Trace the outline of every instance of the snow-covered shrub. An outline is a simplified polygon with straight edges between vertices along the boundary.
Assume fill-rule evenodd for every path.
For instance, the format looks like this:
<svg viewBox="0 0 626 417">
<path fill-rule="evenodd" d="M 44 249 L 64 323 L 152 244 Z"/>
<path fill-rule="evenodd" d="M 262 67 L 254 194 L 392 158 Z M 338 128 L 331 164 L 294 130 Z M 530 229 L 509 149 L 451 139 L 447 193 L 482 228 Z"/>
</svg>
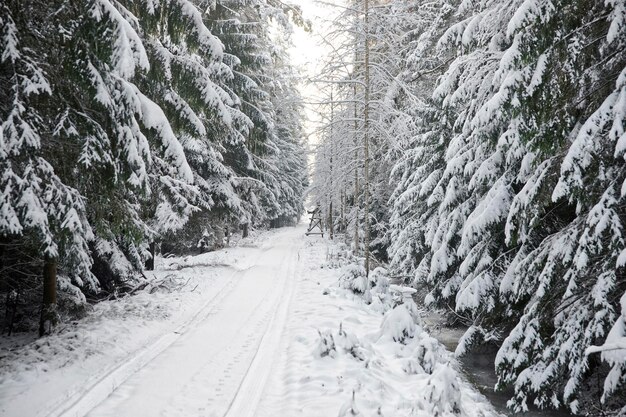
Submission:
<svg viewBox="0 0 626 417">
<path fill-rule="evenodd" d="M 432 337 L 425 331 L 416 332 L 416 336 L 409 346 L 414 348 L 411 354 L 403 364 L 403 370 L 408 374 L 422 374 L 420 373 L 432 374 L 437 364 L 448 363 L 447 352 L 440 344 L 438 340 Z"/>
<path fill-rule="evenodd" d="M 428 384 L 423 394 L 428 413 L 434 417 L 460 413 L 461 394 L 460 387 L 458 380 L 458 375 L 449 364 L 436 364 L 434 370 L 429 378 Z"/>
<path fill-rule="evenodd" d="M 361 361 L 366 361 L 366 353 L 356 335 L 346 332 L 343 327 L 343 323 L 340 323 L 337 333 L 331 330 L 318 331 L 319 336 L 319 340 L 314 352 L 314 356 L 321 358 L 326 356 L 335 357 L 339 353 L 349 355 Z"/>
<path fill-rule="evenodd" d="M 442 360 L 440 353 L 441 348 L 439 342 L 425 332 L 422 332 L 418 338 L 419 340 L 414 352 L 414 356 L 417 362 L 425 372 L 431 374 L 435 368 L 437 364 L 441 362 Z"/>
<path fill-rule="evenodd" d="M 344 266 L 348 263 L 353 261 L 352 257 L 348 250 L 347 244 L 341 242 L 333 246 L 329 247 L 327 253 L 326 258 L 326 262 L 322 264 L 322 268 L 335 269 L 340 268 Z"/>
<path fill-rule="evenodd" d="M 380 337 L 389 338 L 397 342 L 404 343 L 408 338 L 412 338 L 416 333 L 417 327 L 413 317 L 405 305 L 402 304 L 397 306 L 385 314 L 380 331 Z"/>
<path fill-rule="evenodd" d="M 357 294 L 364 294 L 366 289 L 366 272 L 364 266 L 360 263 L 351 263 L 343 267 L 341 273 L 339 280 L 339 283 L 342 288 L 348 289 Z"/>
<path fill-rule="evenodd" d="M 370 279 L 375 285 L 375 287 L 379 293 L 386 293 L 388 290 L 390 285 L 390 281 L 387 269 L 380 267 L 376 267 L 370 274 Z"/>
<path fill-rule="evenodd" d="M 334 339 L 335 341 L 336 347 L 340 348 L 344 353 L 349 354 L 355 358 L 363 361 L 366 359 L 365 354 L 362 348 L 358 338 L 353 334 L 347 332 L 343 329 L 343 325 L 344 324 L 340 323 L 339 330 L 337 334 Z"/>
<path fill-rule="evenodd" d="M 413 301 L 413 296 L 417 291 L 413 288 L 404 286 L 394 285 L 389 285 L 388 296 L 393 307 L 400 305 L 404 305 L 416 322 L 419 322 L 419 310 L 414 300 Z"/>
<path fill-rule="evenodd" d="M 203 231 L 202 236 L 197 243 L 196 246 L 201 252 L 206 252 L 211 250 L 214 248 L 216 241 L 215 234 L 211 228 L 205 228 Z"/>
<path fill-rule="evenodd" d="M 392 309 L 394 305 L 392 300 L 388 293 L 382 294 L 373 291 L 371 294 L 370 308 L 379 313 L 383 314 Z"/>
<path fill-rule="evenodd" d="M 390 291 L 390 281 L 387 270 L 381 267 L 376 267 L 370 274 L 370 281 L 372 282 L 371 297 L 371 302 L 370 304 L 373 309 L 381 314 L 386 312 L 392 308 L 398 303 L 393 300 L 393 295 Z"/>
<path fill-rule="evenodd" d="M 96 238 L 93 247 L 92 258 L 93 256 L 93 264 L 92 271 L 98 277 L 99 283 L 103 289 L 114 292 L 117 290 L 117 283 L 131 284 L 137 280 L 135 273 L 136 269 L 140 267 L 137 263 L 141 257 L 135 253 L 132 257 L 128 252 L 135 252 L 132 247 L 126 251 L 122 251 L 123 245 L 116 241 L 111 241 L 104 239 Z"/>
<path fill-rule="evenodd" d="M 315 349 L 314 354 L 317 357 L 322 358 L 328 356 L 335 357 L 336 353 L 336 347 L 334 338 L 331 330 L 326 330 L 324 331 L 318 331 L 319 337 L 320 338 L 318 344 Z"/>
</svg>

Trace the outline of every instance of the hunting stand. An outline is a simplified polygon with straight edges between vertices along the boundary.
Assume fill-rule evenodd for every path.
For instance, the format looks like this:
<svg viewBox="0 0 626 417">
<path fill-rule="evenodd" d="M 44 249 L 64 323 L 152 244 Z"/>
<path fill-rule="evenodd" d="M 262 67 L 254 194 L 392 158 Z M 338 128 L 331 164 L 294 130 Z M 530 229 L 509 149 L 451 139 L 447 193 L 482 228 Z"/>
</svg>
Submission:
<svg viewBox="0 0 626 417">
<path fill-rule="evenodd" d="M 323 238 L 324 234 L 322 224 L 322 215 L 319 206 L 312 211 L 307 212 L 311 215 L 310 222 L 307 232 L 304 234 L 307 236 L 315 234 L 320 234 Z M 315 232 L 312 230 L 319 227 L 319 232 Z"/>
</svg>

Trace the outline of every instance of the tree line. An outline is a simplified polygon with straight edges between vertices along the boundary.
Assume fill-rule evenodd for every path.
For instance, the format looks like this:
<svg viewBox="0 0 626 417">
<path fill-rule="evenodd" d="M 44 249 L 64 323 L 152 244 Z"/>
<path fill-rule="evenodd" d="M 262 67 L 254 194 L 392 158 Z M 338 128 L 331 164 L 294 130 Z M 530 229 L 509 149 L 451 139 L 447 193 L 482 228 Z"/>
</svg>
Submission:
<svg viewBox="0 0 626 417">
<path fill-rule="evenodd" d="M 515 411 L 525 411 L 531 403 L 542 408 L 565 408 L 577 414 L 616 415 L 624 411 L 626 368 L 626 94 L 626 4 L 617 1 L 537 0 L 438 1 L 358 0 L 342 5 L 325 40 L 332 52 L 318 79 L 326 86 L 320 109 L 326 120 L 320 128 L 312 190 L 332 231 L 343 234 L 369 271 L 368 263 L 387 263 L 396 279 L 422 290 L 424 306 L 444 309 L 452 319 L 468 327 L 456 353 L 462 355 L 484 344 L 499 349 L 494 363 L 499 389 L 512 388 L 514 394 L 508 405 Z"/>
<path fill-rule="evenodd" d="M 194 250 L 200 240 L 229 230 L 289 222 L 303 212 L 302 196 L 307 183 L 300 95 L 295 71 L 287 56 L 293 24 L 307 26 L 298 9 L 277 0 L 72 0 L 32 1 L 10 0 L 0 3 L 0 289 L 11 326 L 19 326 L 19 317 L 41 313 L 40 334 L 49 333 L 58 318 L 58 304 L 66 311 L 80 310 L 87 300 L 123 291 L 135 285 L 145 262 L 154 258 L 154 243 L 163 242 L 171 252 Z"/>
</svg>

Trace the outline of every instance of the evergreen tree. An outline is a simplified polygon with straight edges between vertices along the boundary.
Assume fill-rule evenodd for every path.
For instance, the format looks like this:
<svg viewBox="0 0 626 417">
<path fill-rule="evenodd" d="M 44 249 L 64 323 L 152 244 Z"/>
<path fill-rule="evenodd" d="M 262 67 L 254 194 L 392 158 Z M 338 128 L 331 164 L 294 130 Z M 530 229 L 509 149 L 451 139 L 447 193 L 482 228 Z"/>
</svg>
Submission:
<svg viewBox="0 0 626 417">
<path fill-rule="evenodd" d="M 255 2 L 245 4 L 248 18 L 260 18 L 253 25 L 258 42 L 226 45 L 205 26 L 205 15 L 190 0 L 62 2 L 58 1 L 22 4 L 15 2 L 3 3 L 0 9 L 2 53 L 0 65 L 2 92 L 0 151 L 2 202 L 0 218 L 0 259 L 5 266 L 0 279 L 18 289 L 41 290 L 37 283 L 44 269 L 44 302 L 54 317 L 58 269 L 58 287 L 76 294 L 76 285 L 86 292 L 117 291 L 137 277 L 145 261 L 154 255 L 152 243 L 166 236 L 171 241 L 179 240 L 182 246 L 195 238 L 193 230 L 251 218 L 254 212 L 262 221 L 282 215 L 299 215 L 305 179 L 298 106 L 279 115 L 273 108 L 272 95 L 284 91 L 298 101 L 293 82 L 279 77 L 291 75 L 286 61 L 276 64 L 270 57 L 285 50 L 285 44 L 275 49 L 269 40 L 270 6 Z M 236 70 L 238 58 L 229 52 L 243 46 L 251 76 Z M 262 64 L 270 65 L 269 76 L 260 81 L 265 69 Z M 287 18 L 282 20 L 285 32 L 290 24 Z M 20 279 L 4 271 L 17 271 Z M 86 302 L 81 294 L 76 301 Z"/>
<path fill-rule="evenodd" d="M 399 31 L 380 31 L 372 43 L 372 139 L 391 168 L 391 185 L 395 186 L 388 205 L 376 203 L 377 220 L 391 225 L 380 246 L 389 245 L 390 263 L 396 274 L 427 290 L 426 304 L 449 308 L 470 327 L 457 352 L 464 353 L 475 343 L 496 342 L 502 345 L 495 363 L 501 386 L 514 385 L 515 396 L 509 404 L 516 411 L 525 410 L 530 397 L 538 407 L 566 407 L 577 413 L 597 406 L 610 411 L 624 401 L 618 392 L 625 371 L 620 363 L 622 330 L 619 299 L 624 292 L 624 126 L 625 6 L 612 2 L 561 2 L 492 0 L 478 4 L 439 2 L 386 2 L 371 17 L 379 27 L 390 27 L 380 22 L 393 22 Z M 330 161 L 342 156 L 326 140 L 317 153 L 316 196 L 320 201 L 342 191 L 329 178 Z M 330 124 L 342 126 L 358 117 L 343 109 L 335 110 Z M 385 176 L 389 169 L 375 157 L 372 174 Z M 375 78 L 378 61 L 384 64 L 391 78 Z M 591 380 L 606 377 L 603 396 Z M 612 367 L 609 373 L 592 355 L 596 352 Z M 344 92 L 339 102 L 364 99 Z M 333 145 L 347 143 L 335 135 Z M 357 52 L 354 75 L 361 61 Z M 354 201 L 363 198 L 357 188 Z"/>
<path fill-rule="evenodd" d="M 580 398 L 585 379 L 593 371 L 583 351 L 605 335 L 615 317 L 616 300 L 607 294 L 613 291 L 623 292 L 616 260 L 623 247 L 620 196 L 615 185 L 623 182 L 618 153 L 600 144 L 619 136 L 610 132 L 610 126 L 624 127 L 610 103 L 618 97 L 620 89 L 618 80 L 624 64 L 624 54 L 614 53 L 613 45 L 620 45 L 619 24 L 608 22 L 595 16 L 620 16 L 610 6 L 599 2 L 591 10 L 579 3 L 521 3 L 494 1 L 472 10 L 464 3 L 457 12 L 459 22 L 450 26 L 439 43 L 441 49 L 455 44 L 459 51 L 432 93 L 442 109 L 436 112 L 438 120 L 453 118 L 452 138 L 445 145 L 444 161 L 426 169 L 416 184 L 429 189 L 437 181 L 430 195 L 417 198 L 426 204 L 416 212 L 404 211 L 405 216 L 415 216 L 421 226 L 403 230 L 401 222 L 396 223 L 396 233 L 417 233 L 415 247 L 422 253 L 419 265 L 406 262 L 411 253 L 396 249 L 397 266 L 412 266 L 418 280 L 431 288 L 427 301 L 453 306 L 459 314 L 466 314 L 471 327 L 465 340 L 469 342 L 494 330 L 508 334 L 496 361 L 501 385 L 514 384 L 517 396 L 510 404 L 515 410 L 524 410 L 530 394 L 540 407 L 558 407 L 564 403 L 575 412 L 587 398 Z M 513 330 L 501 320 L 502 314 L 520 322 Z M 417 194 L 417 188 L 408 188 L 400 196 L 410 200 Z M 594 146 L 580 144 L 594 136 Z M 598 43 L 607 45 L 591 51 L 591 45 Z M 429 213 L 427 207 L 434 203 L 438 210 Z M 409 209 L 402 198 L 398 208 Z M 617 84 L 616 93 L 606 87 Z"/>
<path fill-rule="evenodd" d="M 88 242 L 92 236 L 92 230 L 86 219 L 84 200 L 77 190 L 64 183 L 51 164 L 57 151 L 49 139 L 56 137 L 53 126 L 55 106 L 51 99 L 53 88 L 36 48 L 44 42 L 50 30 L 43 25 L 43 20 L 24 21 L 18 2 L 0 4 L 0 45 L 3 52 L 0 58 L 1 111 L 0 148 L 0 188 L 2 192 L 0 215 L 0 254 L 3 264 L 26 265 L 14 271 L 5 267 L 3 274 L 8 270 L 10 275 L 1 277 L 9 283 L 9 291 L 20 291 L 29 285 L 30 274 L 40 266 L 39 262 L 27 262 L 29 258 L 43 261 L 44 290 L 40 327 L 40 334 L 49 333 L 56 320 L 56 268 L 59 263 L 77 283 L 93 287 L 96 281 L 90 271 L 91 259 L 88 253 Z M 41 16 L 40 10 L 33 8 L 31 16 Z"/>
</svg>

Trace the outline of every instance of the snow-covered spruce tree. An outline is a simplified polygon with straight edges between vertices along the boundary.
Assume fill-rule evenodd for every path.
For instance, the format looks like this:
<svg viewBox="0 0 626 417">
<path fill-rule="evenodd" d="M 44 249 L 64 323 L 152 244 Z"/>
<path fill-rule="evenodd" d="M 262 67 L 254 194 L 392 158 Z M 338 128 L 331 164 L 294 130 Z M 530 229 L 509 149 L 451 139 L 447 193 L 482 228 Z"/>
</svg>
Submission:
<svg viewBox="0 0 626 417">
<path fill-rule="evenodd" d="M 39 100 L 22 107 L 27 111 L 39 111 L 41 116 L 31 118 L 46 135 L 41 142 L 46 157 L 62 182 L 78 189 L 91 228 L 82 228 L 83 250 L 67 251 L 68 256 L 82 257 L 85 267 L 63 270 L 62 274 L 72 274 L 75 283 L 87 290 L 95 290 L 96 282 L 90 270 L 92 260 L 85 244 L 90 240 L 95 262 L 92 269 L 106 289 L 112 290 L 118 278 L 126 278 L 142 267 L 147 242 L 165 231 L 178 229 L 198 206 L 207 208 L 211 201 L 211 193 L 200 193 L 199 180 L 204 179 L 220 190 L 225 180 L 220 178 L 219 154 L 210 150 L 205 127 L 228 120 L 227 108 L 229 97 L 218 89 L 211 80 L 228 71 L 227 66 L 220 69 L 221 45 L 202 24 L 198 10 L 189 2 L 139 4 L 129 1 L 127 9 L 123 3 L 103 1 L 70 3 L 49 2 L 31 6 L 28 16 L 53 16 L 38 23 L 20 13 L 20 20 L 33 43 L 27 52 L 45 62 L 46 73 L 41 72 L 31 61 L 26 68 L 39 80 L 23 94 L 18 92 L 16 104 L 28 96 L 43 92 L 50 96 L 48 101 Z M 187 162 L 185 151 L 205 156 L 195 175 Z M 15 36 L 7 31 L 7 42 L 17 43 Z M 28 55 L 15 53 L 13 60 Z M 32 178 L 33 187 L 41 182 Z M 179 138 L 187 145 L 184 149 Z"/>
<path fill-rule="evenodd" d="M 265 167 L 257 168 L 257 179 L 236 171 L 240 166 L 228 160 L 229 150 L 238 145 L 253 159 L 254 153 L 249 151 L 251 133 L 255 126 L 232 85 L 237 76 L 222 43 L 203 23 L 203 13 L 189 0 L 64 2 L 58 1 L 22 4 L 7 2 L 0 8 L 2 52 L 0 71 L 3 89 L 1 144 L 2 194 L 1 252 L 3 285 L 10 277 L 9 291 L 33 288 L 39 292 L 42 263 L 44 268 L 44 298 L 53 313 L 56 271 L 59 267 L 59 287 L 72 291 L 84 302 L 84 298 L 70 282 L 86 291 L 113 290 L 143 267 L 149 243 L 166 235 L 171 239 L 191 220 L 204 216 L 225 221 L 245 217 L 251 205 L 258 206 L 267 219 L 282 197 L 287 214 L 300 213 L 304 162 L 299 136 L 297 105 L 279 117 L 274 111 L 269 97 L 281 89 L 295 96 L 292 82 L 270 77 L 265 91 L 258 90 L 266 117 L 267 132 L 278 144 L 274 159 L 267 158 L 269 180 L 264 183 Z M 246 208 L 248 193 L 241 185 L 250 183 L 266 191 L 262 196 L 258 191 Z M 289 73 L 289 65 L 271 63 L 271 76 Z M 258 22 L 259 32 L 268 34 L 268 19 Z M 275 121 L 284 120 L 284 136 L 278 136 Z M 275 53 L 266 38 L 261 54 Z"/>
<path fill-rule="evenodd" d="M 437 119 L 453 117 L 453 138 L 445 146 L 444 164 L 427 170 L 416 184 L 433 190 L 418 198 L 417 190 L 401 196 L 437 209 L 424 217 L 415 212 L 424 230 L 417 229 L 416 250 L 427 250 L 416 269 L 418 279 L 432 287 L 429 300 L 453 307 L 478 326 L 469 330 L 502 330 L 508 335 L 496 360 L 502 384 L 515 384 L 516 395 L 511 407 L 523 410 L 530 396 L 539 407 L 567 406 L 575 411 L 588 407 L 598 391 L 591 384 L 590 376 L 604 371 L 584 355 L 585 348 L 601 340 L 615 320 L 618 297 L 624 290 L 623 266 L 617 258 L 623 249 L 623 148 L 619 146 L 623 131 L 624 116 L 620 98 L 623 91 L 624 43 L 623 6 L 614 3 L 538 2 L 490 1 L 473 10 L 464 2 L 458 10 L 459 23 L 451 26 L 440 42 L 443 51 L 455 45 L 458 53 L 432 94 L 443 110 L 437 111 Z M 616 389 L 619 370 L 612 372 L 608 392 Z M 517 327 L 511 331 L 508 323 L 520 318 Z M 502 313 L 510 318 L 502 323 Z M 406 216 L 414 214 L 407 207 Z"/>
<path fill-rule="evenodd" d="M 59 286 L 68 285 L 67 275 L 79 284 L 93 287 L 96 281 L 90 271 L 91 265 L 88 242 L 92 235 L 91 227 L 86 221 L 84 200 L 76 190 L 62 181 L 52 163 L 62 156 L 65 149 L 62 143 L 55 142 L 54 119 L 57 116 L 50 76 L 45 70 L 45 56 L 37 49 L 51 41 L 52 32 L 46 25 L 43 10 L 32 5 L 25 7 L 18 2 L 7 2 L 0 5 L 0 86 L 0 212 L 0 261 L 3 265 L 0 282 L 18 297 L 28 300 L 30 294 L 23 294 L 30 289 L 38 291 L 41 287 L 37 283 L 43 272 L 43 303 L 39 329 L 40 335 L 49 333 L 56 321 L 57 288 L 57 266 L 65 275 L 59 278 Z M 24 20 L 24 13 L 31 16 L 33 20 Z M 62 145 L 60 150 L 54 145 Z"/>
<path fill-rule="evenodd" d="M 239 98 L 240 111 L 248 118 L 249 123 L 240 140 L 231 141 L 224 145 L 225 161 L 236 172 L 238 184 L 237 190 L 241 198 L 243 211 L 239 219 L 241 224 L 275 222 L 283 216 L 297 216 L 302 212 L 301 202 L 303 174 L 294 174 L 288 169 L 305 170 L 304 160 L 299 156 L 303 150 L 299 138 L 287 137 L 295 132 L 300 135 L 299 127 L 298 102 L 289 68 L 284 57 L 288 44 L 288 35 L 292 22 L 284 9 L 292 9 L 284 4 L 256 0 L 224 0 L 215 3 L 206 18 L 207 24 L 225 45 L 225 60 L 232 70 L 233 76 L 223 85 Z M 282 101 L 291 99 L 295 113 L 291 114 L 284 109 L 282 115 L 277 114 L 277 105 L 288 105 Z M 271 24 L 277 28 L 274 34 L 269 33 Z M 290 168 L 285 165 L 293 162 L 297 165 Z"/>
<path fill-rule="evenodd" d="M 304 140 L 305 136 L 303 124 L 303 109 L 302 98 L 297 87 L 297 79 L 294 69 L 287 64 L 287 57 L 284 50 L 278 50 L 273 60 L 278 76 L 278 88 L 273 91 L 272 98 L 273 106 L 275 110 L 276 145 L 279 151 L 276 164 L 280 176 L 278 202 L 280 208 L 277 216 L 273 221 L 275 226 L 280 227 L 300 218 L 304 212 L 304 196 L 308 183 L 308 176 L 307 163 Z"/>
<path fill-rule="evenodd" d="M 506 230 L 508 243 L 522 245 L 499 290 L 509 302 L 526 302 L 522 316 L 501 347 L 496 364 L 502 384 L 515 382 L 516 394 L 510 405 L 523 410 L 530 395 L 539 406 L 564 404 L 574 412 L 596 407 L 608 410 L 624 405 L 624 395 L 611 396 L 624 381 L 624 372 L 614 368 L 605 381 L 601 404 L 597 404 L 601 389 L 592 381 L 607 375 L 596 359 L 584 355 L 586 348 L 603 341 L 611 327 L 619 318 L 619 300 L 626 290 L 623 255 L 626 244 L 624 239 L 626 167 L 624 157 L 626 110 L 626 9 L 622 3 L 589 2 L 547 4 L 536 10 L 518 9 L 506 30 L 514 39 L 510 50 L 518 49 L 520 57 L 535 56 L 533 70 L 528 72 L 529 85 L 525 96 L 520 93 L 522 109 L 532 115 L 525 121 L 522 139 L 537 157 L 532 178 L 517 195 L 508 217 Z M 537 244 L 537 236 L 555 229 L 555 222 L 558 228 Z M 530 46 L 538 39 L 543 48 L 538 51 Z M 559 387 L 555 394 L 548 395 L 549 388 Z"/>
<path fill-rule="evenodd" d="M 430 246 L 426 242 L 431 242 L 437 226 L 436 212 L 445 192 L 439 183 L 444 169 L 445 148 L 450 140 L 453 112 L 441 108 L 431 98 L 437 78 L 445 71 L 449 53 L 436 48 L 436 43 L 448 26 L 453 9 L 449 2 L 441 1 L 417 8 L 412 16 L 413 26 L 404 36 L 405 48 L 402 55 L 401 72 L 398 77 L 403 84 L 389 97 L 394 101 L 390 105 L 394 111 L 388 115 L 386 121 L 391 138 L 395 139 L 387 155 L 388 159 L 394 163 L 389 182 L 394 188 L 390 200 L 389 254 L 391 267 L 396 275 L 404 277 L 406 282 L 425 284 L 431 260 Z"/>
<path fill-rule="evenodd" d="M 221 45 L 202 24 L 198 10 L 190 2 L 110 2 L 103 0 L 68 6 L 59 18 L 71 37 L 66 49 L 64 73 L 70 74 L 68 82 L 59 82 L 60 96 L 79 97 L 79 102 L 70 106 L 62 133 L 76 131 L 74 141 L 81 143 L 80 153 L 73 155 L 86 172 L 77 179 L 79 188 L 86 197 L 90 219 L 97 233 L 93 246 L 97 261 L 96 270 L 106 288 L 122 277 L 131 277 L 149 255 L 146 251 L 148 242 L 166 232 L 180 229 L 198 206 L 210 202 L 210 195 L 201 195 L 181 142 L 185 141 L 188 148 L 211 154 L 200 126 L 213 113 L 225 118 L 225 97 L 214 88 L 211 79 L 219 68 L 221 57 Z M 191 124 L 184 132 L 179 122 L 176 132 L 169 120 Z M 72 111 L 77 107 L 85 110 Z"/>
<path fill-rule="evenodd" d="M 241 30 L 239 16 L 250 3 L 245 1 L 227 1 L 208 3 L 202 2 L 197 2 L 199 7 L 206 9 L 203 18 L 205 23 L 224 45 L 224 61 L 232 75 L 219 84 L 236 99 L 236 106 L 240 115 L 238 129 L 230 134 L 218 131 L 214 132 L 215 136 L 220 138 L 220 151 L 224 158 L 224 163 L 232 173 L 234 181 L 233 185 L 235 193 L 237 209 L 233 210 L 217 209 L 221 216 L 226 215 L 226 221 L 236 227 L 243 225 L 247 228 L 255 216 L 262 212 L 259 205 L 256 191 L 260 188 L 265 189 L 262 183 L 255 178 L 251 178 L 249 172 L 254 166 L 253 157 L 247 142 L 255 123 L 244 110 L 243 98 L 234 86 L 240 85 L 241 74 L 237 71 L 241 60 L 232 53 L 242 44 L 247 44 L 249 40 L 246 36 L 238 37 Z M 234 203 L 235 197 L 216 205 L 225 208 Z M 251 79 L 250 84 L 244 83 L 245 87 L 252 88 L 257 86 Z"/>
<path fill-rule="evenodd" d="M 386 260 L 389 248 L 391 259 L 400 260 L 395 251 L 412 252 L 408 247 L 414 242 L 405 234 L 408 229 L 399 225 L 417 218 L 415 210 L 407 210 L 413 199 L 400 198 L 408 179 L 398 183 L 404 172 L 416 179 L 416 175 L 430 175 L 432 170 L 424 169 L 416 171 L 410 162 L 416 155 L 409 156 L 414 147 L 407 144 L 413 141 L 422 133 L 428 133 L 431 144 L 449 130 L 444 117 L 439 117 L 438 123 L 433 123 L 434 111 L 428 109 L 434 74 L 442 68 L 442 54 L 429 53 L 434 49 L 435 40 L 442 31 L 443 24 L 453 8 L 446 2 L 431 2 L 427 4 L 417 1 L 393 1 L 374 5 L 372 11 L 371 84 L 373 129 L 372 133 L 373 153 L 371 172 L 372 184 L 373 248 L 379 259 Z M 434 161 L 441 152 L 435 153 L 435 145 L 425 155 Z M 410 215 L 407 219 L 394 218 L 395 228 L 391 226 L 393 216 L 401 213 Z M 396 161 L 403 158 L 410 166 L 403 166 Z M 391 207 L 395 204 L 404 204 L 397 211 Z M 398 275 L 406 275 L 406 272 L 398 270 Z M 416 259 L 412 253 L 408 258 Z"/>
<path fill-rule="evenodd" d="M 241 223 L 263 223 L 277 213 L 278 207 L 273 191 L 275 178 L 270 171 L 275 171 L 275 165 L 266 164 L 266 158 L 277 151 L 274 141 L 273 109 L 267 89 L 272 80 L 268 73 L 272 64 L 266 30 L 260 11 L 261 1 L 228 1 L 216 2 L 215 10 L 209 15 L 209 24 L 226 46 L 227 59 L 234 75 L 227 86 L 240 98 L 242 111 L 250 121 L 249 128 L 241 143 L 235 143 L 225 149 L 232 167 L 240 178 L 239 190 L 244 206 L 245 213 L 241 219 Z"/>
<path fill-rule="evenodd" d="M 150 92 L 151 96 L 163 109 L 183 147 L 185 156 L 193 172 L 196 192 L 192 189 L 185 195 L 174 195 L 166 205 L 152 198 L 146 212 L 152 219 L 150 226 L 158 232 L 167 234 L 167 244 L 161 249 L 169 251 L 187 251 L 195 249 L 205 230 L 213 233 L 242 216 L 243 209 L 241 199 L 237 192 L 238 182 L 236 175 L 224 159 L 225 148 L 232 143 L 243 143 L 245 134 L 251 126 L 250 119 L 240 111 L 240 101 L 236 94 L 225 86 L 235 76 L 228 65 L 222 42 L 210 32 L 203 21 L 204 14 L 191 2 L 164 2 L 150 6 L 135 4 L 133 13 L 138 14 L 146 41 L 146 47 L 151 63 L 150 71 L 142 81 L 142 88 Z M 168 185 L 178 183 L 163 179 L 161 174 L 156 182 Z M 180 213 L 180 207 L 189 207 Z"/>
<path fill-rule="evenodd" d="M 424 223 L 429 229 L 424 237 L 426 246 L 430 248 L 427 267 L 418 271 L 420 278 L 432 287 L 428 300 L 455 307 L 460 312 L 466 312 L 476 325 L 481 325 L 485 318 L 498 317 L 498 312 L 502 307 L 498 301 L 498 272 L 507 262 L 504 240 L 503 226 L 513 192 L 513 184 L 523 152 L 514 125 L 508 117 L 507 95 L 492 93 L 508 81 L 506 69 L 499 69 L 500 60 L 506 58 L 500 44 L 495 43 L 501 27 L 512 17 L 512 11 L 504 5 L 493 1 L 482 10 L 459 10 L 461 14 L 469 12 L 470 16 L 451 26 L 439 41 L 440 50 L 456 44 L 462 52 L 450 65 L 432 94 L 441 109 L 439 118 L 449 118 L 452 128 L 452 135 L 445 145 L 444 164 L 436 167 L 423 184 L 432 189 L 426 205 L 435 205 L 436 211 Z"/>
<path fill-rule="evenodd" d="M 276 198 L 278 209 L 273 215 L 269 216 L 272 225 L 280 226 L 286 222 L 290 223 L 301 216 L 304 210 L 303 203 L 304 190 L 308 182 L 306 160 L 304 149 L 302 99 L 297 88 L 298 77 L 289 62 L 288 49 L 291 45 L 292 25 L 297 24 L 306 30 L 308 23 L 302 20 L 300 8 L 275 0 L 268 0 L 266 5 L 260 6 L 260 20 L 265 30 L 262 39 L 271 60 L 271 65 L 265 72 L 265 81 L 261 70 L 254 76 L 258 83 L 268 95 L 272 111 L 271 135 L 266 138 L 266 148 L 275 148 L 274 152 L 267 152 L 264 158 L 267 169 L 263 169 L 264 176 L 263 180 L 268 186 Z"/>
</svg>

